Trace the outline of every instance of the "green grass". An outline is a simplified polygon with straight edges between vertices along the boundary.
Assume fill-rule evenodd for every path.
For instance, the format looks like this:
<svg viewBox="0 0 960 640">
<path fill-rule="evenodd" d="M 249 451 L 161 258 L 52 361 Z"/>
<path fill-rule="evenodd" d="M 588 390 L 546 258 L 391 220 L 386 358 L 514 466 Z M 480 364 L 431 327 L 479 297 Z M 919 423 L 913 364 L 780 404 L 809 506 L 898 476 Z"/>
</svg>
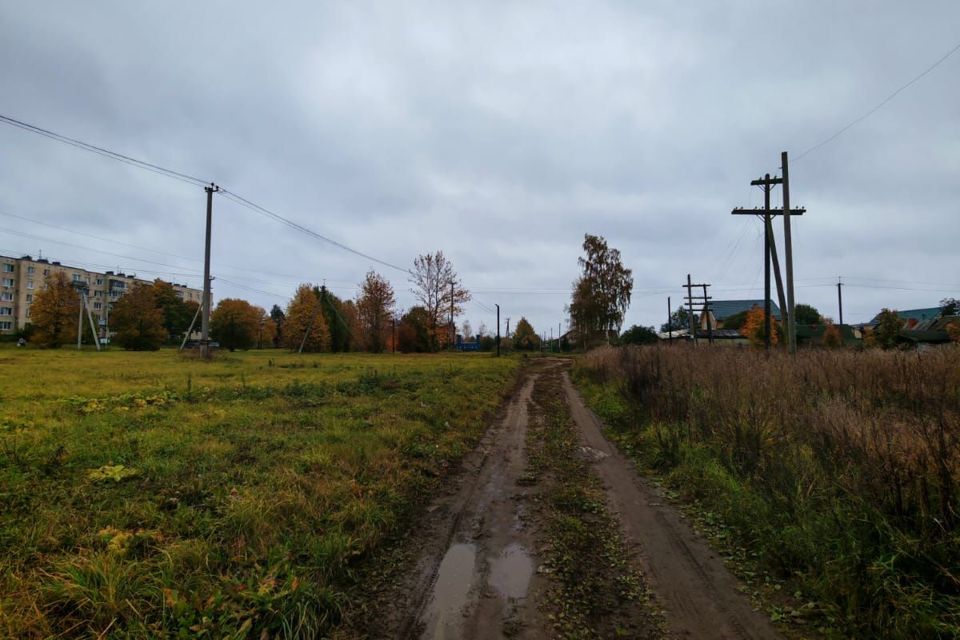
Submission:
<svg viewBox="0 0 960 640">
<path fill-rule="evenodd" d="M 0 620 L 0 636 L 19 637 L 237 637 L 301 637 L 324 633 L 338 623 L 355 589 L 356 568 L 371 551 L 402 529 L 447 471 L 473 445 L 513 379 L 518 360 L 476 355 L 297 355 L 273 351 L 224 354 L 210 364 L 169 351 L 151 353 L 47 351 L 0 348 Z"/>
<path fill-rule="evenodd" d="M 645 638 L 660 637 L 662 620 L 654 611 L 641 575 L 631 564 L 617 521 L 607 510 L 603 485 L 591 472 L 580 451 L 580 439 L 568 412 L 559 376 L 553 372 L 554 380 L 538 379 L 534 391 L 538 410 L 527 434 L 529 461 L 526 482 L 538 485 L 539 510 L 545 524 L 544 566 L 556 579 L 548 595 L 548 617 L 555 637 L 570 640 L 601 638 Z"/>
</svg>

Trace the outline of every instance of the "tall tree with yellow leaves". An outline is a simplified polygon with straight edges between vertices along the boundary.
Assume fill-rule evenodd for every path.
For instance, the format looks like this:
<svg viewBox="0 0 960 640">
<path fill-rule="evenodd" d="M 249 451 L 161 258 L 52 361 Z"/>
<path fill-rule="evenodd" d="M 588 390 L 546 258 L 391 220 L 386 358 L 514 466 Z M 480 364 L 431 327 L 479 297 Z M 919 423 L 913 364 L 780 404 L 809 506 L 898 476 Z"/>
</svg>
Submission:
<svg viewBox="0 0 960 640">
<path fill-rule="evenodd" d="M 36 328 L 31 340 L 50 348 L 58 348 L 63 345 L 75 341 L 77 337 L 77 320 L 80 309 L 80 296 L 76 289 L 69 282 L 65 273 L 57 272 L 46 277 L 44 287 L 36 296 L 30 310 L 31 323 Z"/>
<path fill-rule="evenodd" d="M 753 346 L 762 347 L 765 345 L 765 317 L 764 310 L 757 306 L 755 306 L 747 312 L 746 318 L 740 330 L 741 335 L 748 338 L 750 342 Z M 779 323 L 775 317 L 771 317 L 771 323 L 772 333 L 770 339 L 771 346 L 777 345 L 779 341 Z"/>
<path fill-rule="evenodd" d="M 164 325 L 164 312 L 158 303 L 154 286 L 137 283 L 115 303 L 111 312 L 111 327 L 115 332 L 114 340 L 125 349 L 138 351 L 157 350 L 170 337 Z"/>
<path fill-rule="evenodd" d="M 323 312 L 320 299 L 311 284 L 301 284 L 288 306 L 284 323 L 283 342 L 286 347 L 291 350 L 299 350 L 302 343 L 304 351 L 313 352 L 329 351 L 330 347 L 330 333 Z"/>
<path fill-rule="evenodd" d="M 391 284 L 376 272 L 371 270 L 367 273 L 364 281 L 360 286 L 361 290 L 357 303 L 357 309 L 363 333 L 365 349 L 379 354 L 385 349 L 387 342 L 388 324 L 394 316 L 395 296 Z"/>
</svg>

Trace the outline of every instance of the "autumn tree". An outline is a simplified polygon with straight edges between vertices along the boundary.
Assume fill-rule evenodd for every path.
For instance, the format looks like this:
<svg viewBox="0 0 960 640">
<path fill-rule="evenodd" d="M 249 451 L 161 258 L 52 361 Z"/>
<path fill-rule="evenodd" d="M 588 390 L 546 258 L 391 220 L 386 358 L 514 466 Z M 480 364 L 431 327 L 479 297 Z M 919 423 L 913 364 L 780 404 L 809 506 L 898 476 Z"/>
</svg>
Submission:
<svg viewBox="0 0 960 640">
<path fill-rule="evenodd" d="M 390 283 L 373 270 L 367 273 L 364 281 L 360 286 L 360 294 L 357 301 L 357 307 L 365 346 L 367 350 L 380 354 L 386 346 L 386 335 L 387 325 L 393 316 L 395 303 L 394 291 Z"/>
<path fill-rule="evenodd" d="M 51 348 L 58 348 L 77 339 L 77 320 L 80 310 L 80 295 L 68 280 L 65 273 L 59 272 L 46 276 L 43 289 L 37 293 L 30 309 L 30 317 L 34 330 L 32 339 L 39 344 Z"/>
<path fill-rule="evenodd" d="M 896 310 L 891 310 L 884 307 L 878 316 L 878 323 L 873 334 L 877 345 L 885 349 L 893 348 L 896 344 L 900 332 L 903 327 L 903 322 Z"/>
<path fill-rule="evenodd" d="M 413 285 L 412 292 L 422 307 L 426 311 L 431 332 L 432 348 L 438 348 L 441 342 L 449 341 L 450 337 L 448 331 L 440 331 L 440 327 L 447 324 L 450 319 L 448 314 L 452 311 L 454 317 L 462 313 L 464 304 L 471 299 L 471 295 L 464 287 L 451 263 L 440 250 L 433 254 L 420 255 L 414 261 L 414 268 L 409 279 Z"/>
<path fill-rule="evenodd" d="M 340 306 L 340 315 L 348 331 L 350 338 L 347 345 L 348 350 L 354 352 L 363 351 L 364 345 L 361 339 L 363 332 L 360 321 L 359 312 L 357 305 L 353 300 L 344 300 Z"/>
<path fill-rule="evenodd" d="M 513 345 L 516 350 L 536 350 L 540 348 L 541 341 L 531 324 L 525 317 L 521 317 L 516 326 L 513 336 Z"/>
<path fill-rule="evenodd" d="M 840 328 L 831 322 L 832 323 L 826 323 L 825 329 L 822 338 L 822 344 L 827 347 L 834 348 L 842 346 L 843 342 Z"/>
<path fill-rule="evenodd" d="M 285 316 L 284 312 L 277 304 L 274 304 L 270 312 L 270 317 L 274 324 L 273 345 L 275 347 L 280 347 L 283 342 Z"/>
<path fill-rule="evenodd" d="M 946 330 L 951 340 L 956 343 L 960 344 L 960 321 L 950 321 L 946 326 Z"/>
<path fill-rule="evenodd" d="M 264 345 L 274 345 L 276 337 L 276 325 L 270 314 L 263 307 L 255 306 L 254 308 L 257 314 L 258 318 L 257 349 L 262 349 Z"/>
<path fill-rule="evenodd" d="M 261 310 L 242 299 L 227 298 L 220 301 L 211 313 L 210 328 L 211 337 L 219 343 L 221 347 L 226 348 L 231 351 L 238 349 L 248 349 L 256 344 L 257 340 L 261 315 Z"/>
<path fill-rule="evenodd" d="M 299 350 L 302 342 L 304 351 L 313 352 L 328 351 L 330 347 L 330 333 L 322 310 L 321 303 L 313 287 L 308 284 L 301 284 L 298 288 L 294 297 L 289 304 L 285 316 L 283 343 L 289 350 Z"/>
<path fill-rule="evenodd" d="M 758 306 L 755 306 L 748 311 L 742 327 L 740 329 L 740 334 L 747 338 L 753 346 L 762 347 L 766 344 L 766 333 L 765 314 L 764 310 Z M 779 323 L 776 318 L 771 315 L 770 320 L 772 329 L 770 339 L 771 346 L 777 345 L 779 341 Z"/>
<path fill-rule="evenodd" d="M 960 314 L 960 300 L 952 297 L 942 299 L 940 302 L 941 312 L 941 316 L 951 316 Z"/>
<path fill-rule="evenodd" d="M 398 349 L 404 353 L 419 352 L 427 352 L 433 350 L 434 344 L 431 334 L 431 326 L 428 312 L 422 307 L 414 306 L 401 317 L 397 330 Z"/>
<path fill-rule="evenodd" d="M 600 332 L 618 331 L 623 321 L 624 314 L 629 306 L 633 284 L 632 271 L 623 266 L 619 250 L 611 249 L 603 237 L 586 234 L 582 247 L 585 255 L 578 260 L 582 275 L 573 284 L 572 300 L 568 308 L 573 326 L 585 340 Z"/>
<path fill-rule="evenodd" d="M 162 311 L 164 319 L 163 324 L 169 339 L 181 336 L 188 328 L 195 312 L 197 307 L 191 308 L 178 294 L 177 290 L 170 283 L 157 278 L 152 285 L 157 304 Z"/>
<path fill-rule="evenodd" d="M 164 324 L 164 313 L 158 304 L 154 286 L 136 282 L 129 291 L 114 304 L 110 315 L 111 327 L 114 332 L 113 339 L 125 349 L 139 351 L 159 349 L 169 336 Z"/>
</svg>

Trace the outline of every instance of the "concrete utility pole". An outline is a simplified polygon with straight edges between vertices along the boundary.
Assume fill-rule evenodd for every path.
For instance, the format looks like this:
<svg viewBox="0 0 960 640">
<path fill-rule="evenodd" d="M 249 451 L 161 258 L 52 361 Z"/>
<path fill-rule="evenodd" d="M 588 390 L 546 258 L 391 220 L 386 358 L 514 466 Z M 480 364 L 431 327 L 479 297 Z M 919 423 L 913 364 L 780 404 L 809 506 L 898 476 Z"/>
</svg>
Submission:
<svg viewBox="0 0 960 640">
<path fill-rule="evenodd" d="M 202 305 L 199 305 L 192 320 L 180 346 L 178 352 L 183 350 L 190 336 L 193 332 L 194 327 L 197 319 L 202 310 Z"/>
<path fill-rule="evenodd" d="M 213 193 L 221 189 L 212 182 L 209 187 L 204 187 L 207 196 L 206 207 L 206 223 L 205 246 L 203 291 L 201 331 L 201 355 L 205 358 L 209 357 L 209 334 L 211 294 L 210 285 L 211 280 L 210 274 L 211 241 L 212 219 L 212 199 Z"/>
<path fill-rule="evenodd" d="M 396 325 L 396 318 L 391 319 L 392 327 L 392 353 L 396 353 L 397 340 Z"/>
<path fill-rule="evenodd" d="M 838 278 L 837 289 L 838 296 L 839 318 L 839 323 L 842 328 L 843 322 L 842 294 L 842 283 L 839 276 Z"/>
<path fill-rule="evenodd" d="M 496 347 L 497 357 L 500 357 L 500 304 L 495 304 L 496 308 L 497 318 L 497 326 L 496 343 Z"/>
<path fill-rule="evenodd" d="M 81 349 L 82 330 L 83 324 L 83 315 L 84 311 L 83 298 L 82 294 L 77 288 L 77 292 L 81 299 L 81 303 L 79 309 L 78 319 L 77 342 L 77 350 Z"/>
<path fill-rule="evenodd" d="M 101 350 L 100 342 L 98 337 L 96 325 L 95 325 L 88 301 L 87 291 L 85 288 L 81 293 L 82 306 L 86 311 L 94 343 L 98 352 Z"/>
</svg>

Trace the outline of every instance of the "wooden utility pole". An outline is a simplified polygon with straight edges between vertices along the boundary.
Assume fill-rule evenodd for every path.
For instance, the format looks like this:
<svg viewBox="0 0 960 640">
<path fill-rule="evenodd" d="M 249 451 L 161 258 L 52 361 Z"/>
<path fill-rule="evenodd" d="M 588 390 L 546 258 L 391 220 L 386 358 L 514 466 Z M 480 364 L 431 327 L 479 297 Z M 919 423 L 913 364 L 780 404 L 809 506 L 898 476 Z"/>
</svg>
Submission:
<svg viewBox="0 0 960 640">
<path fill-rule="evenodd" d="M 804 208 L 789 209 L 789 198 L 785 191 L 784 209 L 770 209 L 770 194 L 774 186 L 778 184 L 785 186 L 786 174 L 782 179 L 765 174 L 763 178 L 751 181 L 750 185 L 762 187 L 764 192 L 764 209 L 734 208 L 731 213 L 735 215 L 756 215 L 763 220 L 765 230 L 764 247 L 764 271 L 765 275 L 764 290 L 764 304 L 765 348 L 770 349 L 772 329 L 770 290 L 770 268 L 772 264 L 776 283 L 781 315 L 788 338 L 787 347 L 793 352 L 795 348 L 795 324 L 794 327 L 792 349 L 790 339 L 790 322 L 793 314 L 792 291 L 792 262 L 788 261 L 786 297 L 784 293 L 784 286 L 781 276 L 772 223 L 772 218 L 781 214 L 785 219 L 785 241 L 789 236 L 786 232 L 788 225 L 786 221 L 792 216 L 805 214 Z"/>
<path fill-rule="evenodd" d="M 495 304 L 496 308 L 497 320 L 496 347 L 497 358 L 500 357 L 500 304 Z"/>
<path fill-rule="evenodd" d="M 796 352 L 796 330 L 792 249 L 791 215 L 784 215 L 785 272 L 786 270 L 787 302 L 789 309 L 787 313 L 788 331 L 787 329 L 788 349 L 791 354 Z M 788 166 L 788 153 L 784 150 L 781 154 L 781 167 L 783 183 L 782 188 L 783 208 L 785 212 L 790 211 L 789 175 Z"/>
<path fill-rule="evenodd" d="M 708 334 L 708 340 L 712 344 L 713 340 L 712 325 L 709 314 L 709 301 L 711 297 L 707 295 L 707 287 L 712 286 L 707 283 L 692 283 L 690 274 L 688 273 L 687 284 L 683 286 L 687 287 L 687 299 L 690 328 L 695 344 L 699 344 L 696 335 L 696 331 L 693 313 L 693 301 L 702 302 L 701 313 L 701 318 L 706 318 Z M 694 287 L 703 287 L 703 295 L 693 295 L 692 291 Z"/>
<path fill-rule="evenodd" d="M 454 289 L 455 285 L 454 281 L 450 281 L 451 290 L 450 313 L 450 339 L 451 351 L 456 349 L 455 341 L 456 343 L 456 331 L 454 321 Z"/>
<path fill-rule="evenodd" d="M 696 345 L 697 341 L 696 334 L 693 311 L 693 302 L 692 289 L 693 285 L 691 279 L 691 275 L 688 274 L 686 287 L 687 291 L 688 320 L 690 335 Z"/>
<path fill-rule="evenodd" d="M 707 293 L 707 288 L 711 285 L 707 284 L 701 284 L 703 291 L 703 309 L 702 313 L 704 318 L 706 319 L 708 335 L 708 343 L 713 345 L 713 327 L 710 314 L 709 303 L 710 298 Z"/>
<path fill-rule="evenodd" d="M 842 282 L 838 276 L 837 290 L 838 296 L 839 318 L 839 323 L 842 328 L 843 325 L 843 319 L 842 296 Z"/>
<path fill-rule="evenodd" d="M 209 358 L 209 335 L 211 291 L 210 286 L 211 231 L 212 227 L 212 199 L 213 193 L 221 189 L 212 182 L 209 187 L 204 187 L 207 196 L 206 207 L 206 223 L 204 269 L 203 293 L 200 348 L 202 357 Z"/>
<path fill-rule="evenodd" d="M 396 353 L 397 340 L 396 323 L 396 318 L 391 318 L 392 328 L 392 353 Z"/>
</svg>

